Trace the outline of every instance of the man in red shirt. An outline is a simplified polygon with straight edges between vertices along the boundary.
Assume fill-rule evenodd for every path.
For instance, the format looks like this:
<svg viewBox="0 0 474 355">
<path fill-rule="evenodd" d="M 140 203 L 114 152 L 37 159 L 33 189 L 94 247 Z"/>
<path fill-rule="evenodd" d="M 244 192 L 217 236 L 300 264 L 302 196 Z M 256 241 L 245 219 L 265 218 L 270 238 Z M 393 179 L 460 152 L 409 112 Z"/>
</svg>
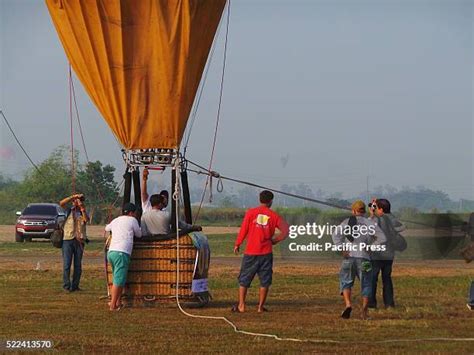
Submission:
<svg viewBox="0 0 474 355">
<path fill-rule="evenodd" d="M 241 266 L 239 277 L 239 303 L 232 308 L 232 311 L 241 313 L 245 311 L 245 301 L 248 289 L 255 275 L 258 274 L 260 283 L 258 312 L 266 311 L 264 306 L 272 280 L 272 271 L 273 261 L 272 246 L 282 241 L 288 236 L 289 228 L 287 222 L 275 212 L 270 209 L 274 196 L 272 192 L 265 190 L 260 193 L 260 206 L 248 210 L 246 213 L 234 246 L 234 253 L 238 254 L 240 246 L 247 237 L 247 242 Z M 274 237 L 275 228 L 281 232 Z"/>
</svg>

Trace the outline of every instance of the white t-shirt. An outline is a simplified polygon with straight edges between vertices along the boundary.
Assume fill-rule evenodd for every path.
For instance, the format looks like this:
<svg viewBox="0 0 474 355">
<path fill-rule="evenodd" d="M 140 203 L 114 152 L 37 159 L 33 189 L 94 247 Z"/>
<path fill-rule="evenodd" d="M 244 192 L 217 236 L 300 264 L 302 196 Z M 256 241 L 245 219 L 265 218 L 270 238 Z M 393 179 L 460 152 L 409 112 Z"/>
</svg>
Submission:
<svg viewBox="0 0 474 355">
<path fill-rule="evenodd" d="M 106 231 L 112 233 L 111 243 L 109 247 L 109 251 L 117 251 L 126 253 L 129 255 L 131 255 L 133 247 L 133 240 L 134 236 L 141 237 L 142 233 L 140 227 L 136 218 L 131 216 L 127 216 L 123 215 L 116 218 L 109 224 L 105 228 Z"/>
<path fill-rule="evenodd" d="M 142 214 L 144 214 L 152 209 L 152 207 L 149 199 L 148 199 L 144 201 L 142 201 Z"/>
<path fill-rule="evenodd" d="M 152 209 L 142 215 L 141 221 L 143 233 L 143 235 L 155 235 L 168 234 L 170 233 L 171 217 L 170 213 L 164 210 Z M 182 221 L 178 221 L 178 227 L 181 229 L 189 229 L 193 226 Z"/>
<path fill-rule="evenodd" d="M 150 209 L 142 215 L 141 221 L 144 234 L 147 235 L 168 234 L 170 231 L 170 227 L 171 217 L 169 213 L 165 211 L 161 210 L 154 209 Z"/>
</svg>

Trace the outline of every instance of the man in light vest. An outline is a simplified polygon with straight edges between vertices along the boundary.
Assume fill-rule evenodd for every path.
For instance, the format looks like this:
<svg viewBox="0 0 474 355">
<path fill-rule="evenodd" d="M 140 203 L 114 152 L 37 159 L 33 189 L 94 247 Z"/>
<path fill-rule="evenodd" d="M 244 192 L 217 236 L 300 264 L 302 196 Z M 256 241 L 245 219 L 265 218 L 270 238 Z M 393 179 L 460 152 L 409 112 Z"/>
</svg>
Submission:
<svg viewBox="0 0 474 355">
<path fill-rule="evenodd" d="M 86 224 L 90 221 L 86 212 L 84 202 L 85 199 L 83 194 L 75 194 L 61 200 L 59 205 L 67 211 L 67 217 L 64 226 L 64 232 L 62 248 L 63 262 L 63 289 L 70 292 L 81 291 L 79 285 L 82 272 L 82 259 L 84 248 L 84 244 L 87 240 L 86 229 Z M 70 272 L 72 262 L 74 266 L 72 282 L 70 278 Z M 71 207 L 67 209 L 65 208 L 68 203 L 72 203 Z"/>
</svg>

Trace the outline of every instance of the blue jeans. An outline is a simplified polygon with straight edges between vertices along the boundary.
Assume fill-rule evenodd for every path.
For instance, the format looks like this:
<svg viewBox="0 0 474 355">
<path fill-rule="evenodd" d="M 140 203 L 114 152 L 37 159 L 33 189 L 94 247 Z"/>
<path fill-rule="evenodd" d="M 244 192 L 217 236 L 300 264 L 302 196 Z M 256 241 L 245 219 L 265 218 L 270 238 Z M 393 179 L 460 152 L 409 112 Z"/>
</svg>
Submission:
<svg viewBox="0 0 474 355">
<path fill-rule="evenodd" d="M 379 273 L 381 273 L 382 277 L 383 295 L 383 299 L 385 307 L 395 307 L 394 299 L 394 295 L 392 278 L 391 276 L 392 272 L 393 260 L 372 260 L 373 273 L 372 274 L 372 291 L 371 296 L 369 302 L 369 307 L 377 308 L 376 292 L 377 294 L 377 286 Z"/>
<path fill-rule="evenodd" d="M 366 259 L 350 257 L 343 259 L 339 275 L 340 279 L 340 289 L 341 295 L 344 289 L 352 289 L 356 277 L 359 278 L 361 285 L 361 295 L 364 297 L 370 297 L 372 289 L 372 269 L 368 270 L 364 270 L 363 263 L 369 263 L 370 266 L 370 261 Z"/>
<path fill-rule="evenodd" d="M 82 266 L 83 246 L 78 240 L 74 239 L 75 240 L 64 240 L 62 248 L 63 262 L 63 288 L 71 290 L 76 290 L 79 288 L 79 284 L 82 271 Z M 74 264 L 74 268 L 72 282 L 72 284 L 70 280 L 70 272 L 72 261 Z"/>
<path fill-rule="evenodd" d="M 471 282 L 469 297 L 469 303 L 470 305 L 474 305 L 474 281 Z"/>
</svg>

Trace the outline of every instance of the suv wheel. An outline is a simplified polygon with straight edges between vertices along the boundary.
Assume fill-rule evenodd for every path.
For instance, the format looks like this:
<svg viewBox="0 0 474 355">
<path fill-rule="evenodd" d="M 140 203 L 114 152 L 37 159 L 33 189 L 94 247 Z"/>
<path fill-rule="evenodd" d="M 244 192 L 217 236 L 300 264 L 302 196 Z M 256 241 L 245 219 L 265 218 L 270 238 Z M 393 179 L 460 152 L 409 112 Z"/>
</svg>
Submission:
<svg viewBox="0 0 474 355">
<path fill-rule="evenodd" d="M 15 235 L 15 241 L 21 243 L 25 242 L 24 241 L 24 237 L 21 234 L 17 233 Z"/>
</svg>

